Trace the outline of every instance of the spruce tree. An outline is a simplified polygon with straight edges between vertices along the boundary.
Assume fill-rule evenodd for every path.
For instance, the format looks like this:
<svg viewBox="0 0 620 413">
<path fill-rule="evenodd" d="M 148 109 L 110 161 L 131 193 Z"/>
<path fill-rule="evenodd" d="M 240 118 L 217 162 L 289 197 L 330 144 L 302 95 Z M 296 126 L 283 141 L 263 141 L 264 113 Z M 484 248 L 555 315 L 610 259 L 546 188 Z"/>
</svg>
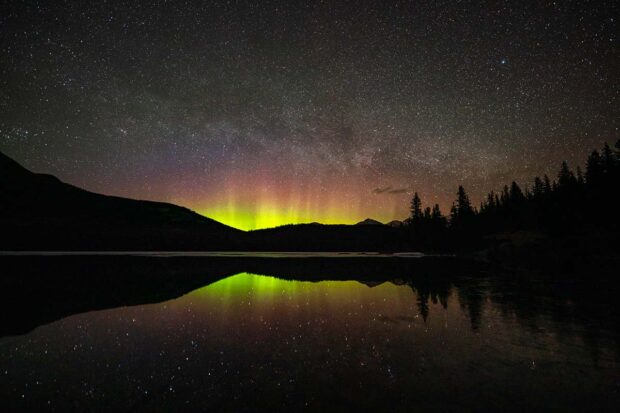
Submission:
<svg viewBox="0 0 620 413">
<path fill-rule="evenodd" d="M 534 198 L 539 198 L 543 195 L 544 191 L 544 185 L 542 180 L 541 180 L 538 176 L 534 178 L 533 193 Z"/>
<path fill-rule="evenodd" d="M 602 164 L 601 157 L 598 151 L 594 150 L 590 155 L 587 160 L 586 165 L 586 182 L 589 184 L 594 184 L 601 179 L 602 171 Z"/>
<path fill-rule="evenodd" d="M 471 215 L 473 211 L 471 205 L 469 198 L 464 189 L 463 186 L 459 186 L 457 193 L 457 208 L 460 216 L 466 216 Z"/>
<path fill-rule="evenodd" d="M 432 213 L 432 219 L 437 219 L 441 218 L 441 214 L 440 209 L 438 204 L 436 204 L 433 206 Z"/>
<path fill-rule="evenodd" d="M 457 198 L 456 205 L 453 205 L 453 210 L 451 211 L 452 219 L 452 224 L 457 225 L 469 222 L 470 218 L 475 215 L 474 209 L 472 208 L 471 203 L 467 194 L 463 186 L 459 186 L 457 193 Z"/>
<path fill-rule="evenodd" d="M 422 207 L 421 200 L 417 192 L 415 192 L 413 198 L 411 202 L 411 219 L 413 223 L 417 222 L 421 220 L 423 215 L 422 211 Z"/>
<path fill-rule="evenodd" d="M 458 210 L 455 204 L 453 202 L 450 209 L 450 221 L 451 225 L 453 225 L 458 221 L 459 217 Z"/>
<path fill-rule="evenodd" d="M 521 189 L 515 181 L 513 181 L 510 188 L 509 193 L 510 200 L 513 202 L 519 202 L 523 200 L 524 199 L 524 195 Z"/>
<path fill-rule="evenodd" d="M 430 221 L 431 219 L 432 214 L 431 209 L 430 207 L 426 207 L 424 210 L 423 217 L 425 221 Z"/>
<path fill-rule="evenodd" d="M 548 175 L 545 174 L 543 180 L 544 178 L 544 193 L 547 194 L 551 193 L 552 191 L 552 186 L 549 178 Z"/>
<path fill-rule="evenodd" d="M 508 202 L 510 198 L 510 193 L 509 188 L 507 185 L 503 185 L 505 186 L 503 187 L 500 199 L 502 205 L 506 205 Z"/>
<path fill-rule="evenodd" d="M 432 209 L 431 214 L 431 221 L 435 224 L 433 225 L 441 226 L 445 226 L 445 218 L 442 214 L 440 210 L 439 204 L 435 204 Z"/>
<path fill-rule="evenodd" d="M 495 209 L 496 205 L 495 203 L 496 199 L 496 195 L 495 195 L 494 191 L 490 191 L 492 192 L 488 193 L 486 202 L 487 208 L 487 209 L 491 211 Z"/>
<path fill-rule="evenodd" d="M 558 187 L 563 189 L 571 187 L 576 181 L 574 174 L 572 172 L 568 166 L 567 162 L 563 160 L 560 170 L 558 174 Z"/>
<path fill-rule="evenodd" d="M 577 167 L 576 172 L 576 178 L 577 182 L 579 185 L 583 185 L 585 182 L 582 171 L 580 167 Z"/>
<path fill-rule="evenodd" d="M 615 161 L 613 153 L 609 145 L 605 142 L 602 152 L 602 168 L 604 174 L 610 174 L 613 170 Z"/>
</svg>

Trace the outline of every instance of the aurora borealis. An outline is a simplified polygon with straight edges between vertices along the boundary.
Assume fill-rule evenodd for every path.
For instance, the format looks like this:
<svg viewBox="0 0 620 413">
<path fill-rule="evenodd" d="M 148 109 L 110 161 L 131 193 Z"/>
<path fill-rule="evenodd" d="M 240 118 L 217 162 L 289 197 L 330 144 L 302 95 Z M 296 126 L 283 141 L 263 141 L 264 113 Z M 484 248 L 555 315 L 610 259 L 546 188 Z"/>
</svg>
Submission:
<svg viewBox="0 0 620 413">
<path fill-rule="evenodd" d="M 353 223 L 368 217 L 382 221 L 406 218 L 412 191 L 419 192 L 425 204 L 438 202 L 446 213 L 460 183 L 465 186 L 476 204 L 488 190 L 497 190 L 513 179 L 524 185 L 536 175 L 554 175 L 562 159 L 577 167 L 591 149 L 618 140 L 618 5 L 612 1 L 523 2 L 519 1 L 454 2 L 382 1 L 155 1 L 151 2 L 13 1 L 0 12 L 0 150 L 32 170 L 52 174 L 69 183 L 107 194 L 177 203 L 244 230 L 297 222 Z"/>
</svg>

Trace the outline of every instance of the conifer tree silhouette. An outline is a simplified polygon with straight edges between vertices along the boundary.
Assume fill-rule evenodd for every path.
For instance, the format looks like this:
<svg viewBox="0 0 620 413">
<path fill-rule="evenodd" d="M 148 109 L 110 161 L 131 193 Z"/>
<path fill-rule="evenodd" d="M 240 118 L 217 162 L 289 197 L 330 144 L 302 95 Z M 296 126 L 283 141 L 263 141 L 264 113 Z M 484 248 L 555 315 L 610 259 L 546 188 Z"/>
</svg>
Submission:
<svg viewBox="0 0 620 413">
<path fill-rule="evenodd" d="M 420 198 L 417 192 L 415 192 L 411 202 L 411 220 L 413 223 L 418 222 L 422 219 L 423 216 L 421 199 Z"/>
</svg>

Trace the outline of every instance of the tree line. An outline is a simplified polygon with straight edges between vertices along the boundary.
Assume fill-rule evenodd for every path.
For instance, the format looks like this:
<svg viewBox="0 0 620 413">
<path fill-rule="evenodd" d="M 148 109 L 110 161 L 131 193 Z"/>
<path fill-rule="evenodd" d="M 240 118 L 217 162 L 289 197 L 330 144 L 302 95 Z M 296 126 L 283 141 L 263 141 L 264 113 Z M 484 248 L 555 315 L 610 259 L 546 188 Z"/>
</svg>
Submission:
<svg viewBox="0 0 620 413">
<path fill-rule="evenodd" d="M 464 187 L 459 186 L 448 217 L 443 215 L 438 204 L 424 208 L 419 194 L 415 192 L 411 201 L 409 218 L 405 222 L 417 246 L 444 248 L 449 244 L 456 247 L 470 240 L 479 240 L 490 234 L 523 230 L 538 231 L 554 236 L 563 236 L 567 234 L 603 233 L 618 235 L 618 193 L 620 189 L 620 139 L 612 148 L 606 143 L 601 150 L 594 150 L 587 159 L 585 173 L 578 166 L 573 172 L 566 161 L 562 162 L 556 177 L 552 179 L 547 175 L 535 177 L 530 185 L 523 188 L 514 181 L 504 186 L 500 192 L 490 191 L 478 207 L 473 205 Z"/>
</svg>

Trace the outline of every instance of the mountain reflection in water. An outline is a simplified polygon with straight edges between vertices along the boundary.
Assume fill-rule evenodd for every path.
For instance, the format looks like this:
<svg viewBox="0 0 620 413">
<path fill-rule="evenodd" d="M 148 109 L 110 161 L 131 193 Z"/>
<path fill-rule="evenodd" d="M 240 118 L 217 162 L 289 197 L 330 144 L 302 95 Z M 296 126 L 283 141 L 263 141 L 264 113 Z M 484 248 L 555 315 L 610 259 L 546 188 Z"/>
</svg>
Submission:
<svg viewBox="0 0 620 413">
<path fill-rule="evenodd" d="M 3 281 L 5 314 L 15 314 L 0 340 L 0 399 L 8 411 L 163 411 L 350 410 L 405 411 L 420 409 L 464 411 L 486 410 L 521 411 L 526 409 L 567 411 L 596 410 L 619 406 L 619 321 L 611 303 L 581 286 L 560 287 L 549 280 L 530 278 L 526 284 L 517 277 L 493 273 L 490 268 L 449 260 L 373 262 L 361 261 L 247 259 L 200 260 L 128 257 L 111 263 L 111 258 L 14 258 L 5 262 L 15 275 L 21 267 L 23 281 Z M 29 287 L 23 278 L 37 281 L 40 289 Z M 262 270 L 263 275 L 247 273 Z"/>
</svg>

